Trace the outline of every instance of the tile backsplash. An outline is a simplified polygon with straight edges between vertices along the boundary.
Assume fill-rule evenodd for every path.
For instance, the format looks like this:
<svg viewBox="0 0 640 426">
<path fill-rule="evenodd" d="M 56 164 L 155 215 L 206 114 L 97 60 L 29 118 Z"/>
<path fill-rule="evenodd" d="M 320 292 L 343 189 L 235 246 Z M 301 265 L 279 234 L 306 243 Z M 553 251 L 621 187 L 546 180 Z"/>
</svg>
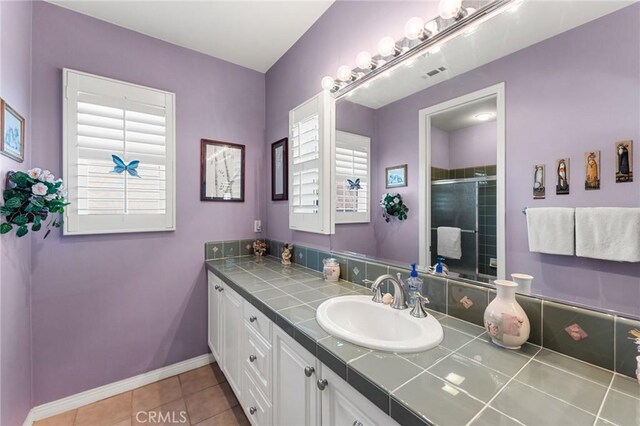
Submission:
<svg viewBox="0 0 640 426">
<path fill-rule="evenodd" d="M 636 357 L 640 355 L 634 332 L 640 334 L 640 320 L 632 319 L 524 295 L 517 295 L 517 300 L 526 312 L 531 324 L 531 331 L 529 342 L 627 376 L 636 377 Z M 483 314 L 486 307 L 496 296 L 495 289 L 422 273 L 420 277 L 424 280 L 423 293 L 430 301 L 429 308 L 477 325 L 483 326 Z M 292 262 L 321 273 L 324 258 L 334 257 L 339 261 L 341 268 L 341 279 L 368 287 L 364 280 L 375 280 L 379 275 L 401 273 L 404 279 L 408 276 L 410 270 L 368 260 L 297 245 L 293 250 Z M 232 257 L 253 255 L 252 240 L 205 242 L 205 261 Z M 279 257 L 284 243 L 276 240 L 265 239 L 268 247 L 267 255 Z M 393 293 L 393 288 L 389 286 L 382 291 Z"/>
</svg>

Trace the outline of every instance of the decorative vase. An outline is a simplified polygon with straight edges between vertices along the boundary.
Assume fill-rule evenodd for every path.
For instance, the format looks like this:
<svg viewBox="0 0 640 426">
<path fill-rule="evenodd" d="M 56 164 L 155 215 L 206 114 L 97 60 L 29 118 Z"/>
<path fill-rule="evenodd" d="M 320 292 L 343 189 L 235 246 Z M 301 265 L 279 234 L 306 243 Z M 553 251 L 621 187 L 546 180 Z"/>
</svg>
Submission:
<svg viewBox="0 0 640 426">
<path fill-rule="evenodd" d="M 340 265 L 338 261 L 334 258 L 324 258 L 323 261 L 323 276 L 326 281 L 338 281 L 340 276 Z"/>
<path fill-rule="evenodd" d="M 517 292 L 523 294 L 531 294 L 531 290 L 532 282 L 534 277 L 530 275 L 518 273 L 514 273 L 510 275 L 512 279 L 518 285 Z"/>
<path fill-rule="evenodd" d="M 497 296 L 487 307 L 484 313 L 484 322 L 485 328 L 495 344 L 508 349 L 518 349 L 528 340 L 530 331 L 530 323 L 526 314 L 520 305 L 516 302 L 515 293 L 518 286 L 515 282 L 505 280 L 496 280 Z"/>
</svg>

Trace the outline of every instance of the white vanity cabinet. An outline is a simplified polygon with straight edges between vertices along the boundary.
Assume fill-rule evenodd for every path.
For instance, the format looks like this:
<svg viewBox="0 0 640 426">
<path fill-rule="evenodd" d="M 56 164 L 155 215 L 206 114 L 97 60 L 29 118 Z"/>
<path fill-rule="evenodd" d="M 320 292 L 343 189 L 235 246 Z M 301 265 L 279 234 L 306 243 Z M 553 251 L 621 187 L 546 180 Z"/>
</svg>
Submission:
<svg viewBox="0 0 640 426">
<path fill-rule="evenodd" d="M 221 317 L 222 295 L 220 290 L 222 282 L 219 278 L 215 276 L 212 272 L 208 271 L 208 345 L 216 361 L 220 361 L 221 357 Z"/>
<path fill-rule="evenodd" d="M 321 363 L 317 358 L 271 321 L 267 317 L 211 272 L 208 272 L 208 344 L 229 383 L 253 426 L 343 426 L 397 425 L 394 421 L 332 371 Z"/>
<path fill-rule="evenodd" d="M 320 423 L 319 418 L 320 395 L 316 385 L 319 360 L 295 341 L 281 329 L 276 328 L 274 332 L 273 346 L 274 350 L 274 366 L 273 395 L 274 411 L 273 424 L 280 426 L 305 426 L 316 425 Z"/>
</svg>

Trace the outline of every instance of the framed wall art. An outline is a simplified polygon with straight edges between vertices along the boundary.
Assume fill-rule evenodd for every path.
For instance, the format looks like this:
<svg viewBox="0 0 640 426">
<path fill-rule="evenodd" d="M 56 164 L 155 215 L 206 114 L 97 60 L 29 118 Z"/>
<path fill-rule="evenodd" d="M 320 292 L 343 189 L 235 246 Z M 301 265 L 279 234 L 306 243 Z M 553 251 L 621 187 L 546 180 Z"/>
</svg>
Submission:
<svg viewBox="0 0 640 426">
<path fill-rule="evenodd" d="M 585 190 L 600 190 L 600 151 L 589 151 L 585 153 Z"/>
<path fill-rule="evenodd" d="M 566 195 L 570 193 L 570 183 L 569 162 L 569 158 L 563 158 L 556 161 L 556 195 Z"/>
<path fill-rule="evenodd" d="M 288 138 L 284 138 L 271 145 L 271 184 L 272 200 L 275 201 L 288 200 Z"/>
<path fill-rule="evenodd" d="M 386 188 L 407 187 L 407 164 L 403 165 L 389 167 L 385 168 Z"/>
<path fill-rule="evenodd" d="M 629 140 L 624 141 L 615 142 L 615 151 L 616 165 L 615 169 L 616 175 L 616 183 L 633 182 L 633 141 Z"/>
<path fill-rule="evenodd" d="M 227 201 L 244 202 L 245 177 L 245 146 L 243 145 L 205 139 L 201 139 L 201 201 Z"/>
<path fill-rule="evenodd" d="M 3 137 L 0 141 L 0 153 L 19 162 L 24 162 L 25 126 L 25 119 L 4 101 L 0 98 L 0 133 Z"/>
</svg>

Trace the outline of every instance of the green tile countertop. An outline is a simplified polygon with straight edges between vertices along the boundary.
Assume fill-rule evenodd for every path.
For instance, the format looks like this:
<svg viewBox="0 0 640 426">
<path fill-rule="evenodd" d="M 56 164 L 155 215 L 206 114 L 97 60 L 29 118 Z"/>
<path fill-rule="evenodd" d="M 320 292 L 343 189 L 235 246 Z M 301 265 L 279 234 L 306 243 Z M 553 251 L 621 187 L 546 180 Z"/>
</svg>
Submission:
<svg viewBox="0 0 640 426">
<path fill-rule="evenodd" d="M 346 282 L 330 283 L 323 280 L 321 274 L 295 264 L 284 268 L 275 258 L 239 257 L 206 261 L 206 267 L 228 284 L 326 365 L 399 423 L 403 425 L 598 425 L 614 425 L 623 426 L 640 424 L 640 385 L 632 379 L 529 343 L 516 351 L 499 348 L 490 342 L 483 328 L 435 311 L 428 311 L 443 325 L 444 339 L 438 347 L 421 353 L 397 354 L 367 349 L 336 338 L 325 332 L 315 320 L 316 308 L 327 299 L 344 295 L 372 294 L 366 287 Z"/>
</svg>

